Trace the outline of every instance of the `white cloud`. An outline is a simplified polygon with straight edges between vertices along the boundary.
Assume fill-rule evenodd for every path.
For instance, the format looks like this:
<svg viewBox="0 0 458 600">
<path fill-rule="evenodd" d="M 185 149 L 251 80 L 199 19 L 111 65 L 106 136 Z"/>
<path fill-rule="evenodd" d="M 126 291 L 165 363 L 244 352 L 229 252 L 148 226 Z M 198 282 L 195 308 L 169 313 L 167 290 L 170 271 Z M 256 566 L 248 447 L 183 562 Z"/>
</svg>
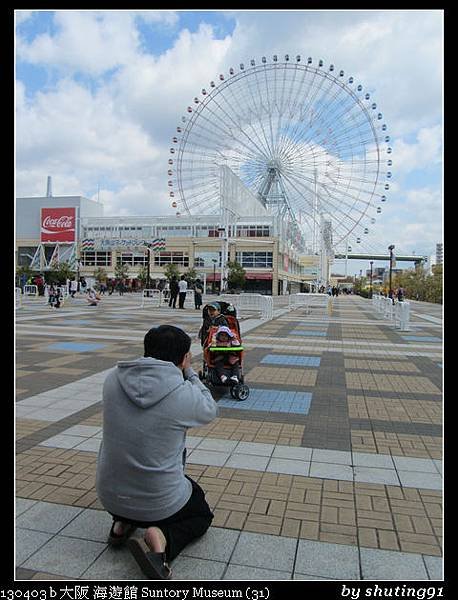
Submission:
<svg viewBox="0 0 458 600">
<path fill-rule="evenodd" d="M 434 127 L 420 129 L 417 134 L 416 142 L 412 144 L 407 143 L 402 139 L 396 140 L 393 145 L 393 153 L 396 173 L 405 173 L 419 169 L 424 169 L 431 166 L 440 164 L 442 159 L 442 127 L 438 125 Z"/>
<path fill-rule="evenodd" d="M 255 11 L 226 13 L 238 21 L 233 35 L 220 40 L 210 25 L 201 25 L 194 33 L 177 29 L 179 13 L 175 11 L 56 11 L 54 18 L 57 34 L 40 34 L 30 42 L 17 38 L 18 60 L 62 71 L 63 77 L 56 86 L 26 99 L 22 83 L 17 86 L 17 195 L 44 194 L 46 175 L 53 175 L 53 193 L 94 195 L 98 180 L 106 214 L 156 214 L 171 210 L 167 187 L 166 165 L 171 137 L 194 97 L 222 72 L 227 74 L 229 67 L 275 53 L 308 56 L 330 62 L 370 90 L 386 119 L 393 142 L 393 174 L 437 163 L 440 159 L 442 71 L 442 11 Z M 404 205 L 400 204 L 402 190 L 392 183 L 388 206 L 374 228 L 381 239 L 403 239 L 403 223 L 414 223 L 417 217 L 431 219 L 423 232 L 414 234 L 413 228 L 404 229 L 410 242 L 417 236 L 428 239 L 428 225 L 437 235 L 437 211 L 425 212 L 421 204 L 422 195 L 416 189 Z M 148 54 L 139 41 L 138 18 L 154 27 L 160 25 L 176 32 L 175 44 L 160 55 Z M 73 82 L 75 72 L 89 77 L 86 84 Z M 431 188 L 434 197 L 440 193 Z"/>
<path fill-rule="evenodd" d="M 59 33 L 53 36 L 47 33 L 38 35 L 34 40 L 28 43 L 18 35 L 17 42 L 17 53 L 19 58 L 32 64 L 38 64 L 63 70 L 68 73 L 81 71 L 94 76 L 100 75 L 106 71 L 127 63 L 134 59 L 138 45 L 138 33 L 134 25 L 133 18 L 129 12 L 113 11 L 90 11 L 84 12 L 69 10 L 55 12 L 54 21 Z"/>
</svg>

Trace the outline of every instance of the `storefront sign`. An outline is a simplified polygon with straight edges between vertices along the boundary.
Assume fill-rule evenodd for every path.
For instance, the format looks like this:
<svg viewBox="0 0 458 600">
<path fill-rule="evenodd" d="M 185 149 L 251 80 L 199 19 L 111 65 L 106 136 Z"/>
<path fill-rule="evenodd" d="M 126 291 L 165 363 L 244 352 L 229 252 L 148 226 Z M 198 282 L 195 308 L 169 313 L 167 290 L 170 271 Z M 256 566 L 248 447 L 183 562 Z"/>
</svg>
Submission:
<svg viewBox="0 0 458 600">
<path fill-rule="evenodd" d="M 41 208 L 41 242 L 75 242 L 76 217 L 76 211 L 74 206 L 67 208 Z"/>
<path fill-rule="evenodd" d="M 108 251 L 115 250 L 137 250 L 146 249 L 147 244 L 152 244 L 152 240 L 134 239 L 95 239 L 83 239 L 81 243 L 81 247 L 83 251 L 86 250 Z"/>
</svg>

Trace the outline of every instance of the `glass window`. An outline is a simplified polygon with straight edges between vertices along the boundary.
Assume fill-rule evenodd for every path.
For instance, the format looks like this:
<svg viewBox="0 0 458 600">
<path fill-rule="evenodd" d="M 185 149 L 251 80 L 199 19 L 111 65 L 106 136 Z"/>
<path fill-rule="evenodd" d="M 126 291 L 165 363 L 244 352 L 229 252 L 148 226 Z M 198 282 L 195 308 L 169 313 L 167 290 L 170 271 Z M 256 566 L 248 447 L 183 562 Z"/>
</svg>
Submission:
<svg viewBox="0 0 458 600">
<path fill-rule="evenodd" d="M 29 266 L 35 254 L 38 247 L 34 246 L 32 247 L 19 247 L 17 253 L 18 251 L 17 258 L 17 266 Z"/>
<path fill-rule="evenodd" d="M 154 264 L 157 266 L 165 266 L 169 264 L 174 264 L 185 267 L 189 266 L 189 257 L 186 253 L 180 252 L 161 252 L 154 255 Z"/>
<path fill-rule="evenodd" d="M 218 251 L 213 252 L 197 251 L 195 257 L 195 262 L 196 266 L 208 268 L 213 268 L 214 264 L 216 264 L 216 267 L 221 267 L 221 252 L 216 252 Z M 213 263 L 213 260 L 216 260 L 216 263 Z"/>
<path fill-rule="evenodd" d="M 147 265 L 147 256 L 146 252 L 144 253 L 138 253 L 126 252 L 121 254 L 117 256 L 117 265 L 123 264 L 127 264 L 130 266 L 142 266 Z"/>
<path fill-rule="evenodd" d="M 87 266 L 111 266 L 111 252 L 105 252 L 96 251 L 92 252 L 83 252 L 81 256 L 82 265 Z"/>
<path fill-rule="evenodd" d="M 236 258 L 237 262 L 244 268 L 272 268 L 273 260 L 273 252 L 236 252 Z"/>
</svg>

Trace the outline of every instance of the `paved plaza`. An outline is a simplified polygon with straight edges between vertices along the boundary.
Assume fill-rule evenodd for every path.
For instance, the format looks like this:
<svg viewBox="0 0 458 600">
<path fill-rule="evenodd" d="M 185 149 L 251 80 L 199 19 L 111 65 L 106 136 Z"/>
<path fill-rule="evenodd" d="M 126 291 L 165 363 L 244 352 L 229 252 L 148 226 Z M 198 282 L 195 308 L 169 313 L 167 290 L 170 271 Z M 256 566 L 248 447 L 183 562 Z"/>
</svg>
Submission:
<svg viewBox="0 0 458 600">
<path fill-rule="evenodd" d="M 215 514 L 212 526 L 204 537 L 187 547 L 172 564 L 174 580 L 442 580 L 442 430 L 442 306 L 412 302 L 410 331 L 401 331 L 375 313 L 369 300 L 351 295 L 334 298 L 332 315 L 322 308 L 288 310 L 288 297 L 274 298 L 274 320 L 262 321 L 256 313 L 242 313 L 241 324 L 245 353 L 244 379 L 252 391 L 245 402 L 236 402 L 222 388 L 213 392 L 219 407 L 219 415 L 210 425 L 189 430 L 186 472 L 201 485 Z M 167 323 L 183 327 L 193 338 L 194 369 L 201 369 L 202 353 L 197 338 L 202 313 L 189 304 L 184 311 L 144 306 L 137 294 L 105 296 L 98 307 L 89 307 L 83 296 L 68 300 L 60 311 L 49 308 L 42 298 L 29 300 L 16 313 L 16 580 L 139 580 L 146 579 L 127 549 L 113 549 L 105 543 L 112 519 L 104 512 L 95 492 L 95 464 L 101 437 L 101 389 L 108 370 L 118 361 L 142 356 L 144 335 L 151 326 Z"/>
</svg>

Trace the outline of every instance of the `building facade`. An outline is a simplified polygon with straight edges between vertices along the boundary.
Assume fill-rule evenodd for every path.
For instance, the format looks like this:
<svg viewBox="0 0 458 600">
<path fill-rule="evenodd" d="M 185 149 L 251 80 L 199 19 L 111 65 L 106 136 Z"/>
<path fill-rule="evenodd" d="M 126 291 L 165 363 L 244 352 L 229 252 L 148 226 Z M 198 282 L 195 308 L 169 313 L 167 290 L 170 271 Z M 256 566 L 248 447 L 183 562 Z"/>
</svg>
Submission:
<svg viewBox="0 0 458 600">
<path fill-rule="evenodd" d="M 192 268 L 209 286 L 214 282 L 219 290 L 222 281 L 225 289 L 223 256 L 240 264 L 246 271 L 245 291 L 276 295 L 301 291 L 305 282 L 316 279 L 315 275 L 305 268 L 303 258 L 303 243 L 292 225 L 274 216 L 242 217 L 223 230 L 220 226 L 219 217 L 214 215 L 198 217 L 185 216 L 103 217 L 103 205 L 86 198 L 73 196 L 18 198 L 16 204 L 16 241 L 17 265 L 31 265 L 37 270 L 44 271 L 52 266 L 50 257 L 56 255 L 56 249 L 66 246 L 71 263 L 79 276 L 92 277 L 99 268 L 103 268 L 109 278 L 116 278 L 116 265 L 127 265 L 128 281 L 136 283 L 141 270 L 148 266 L 152 281 L 163 279 L 165 266 L 175 264 L 182 275 Z M 75 215 L 74 240 L 62 242 L 46 237 L 50 222 L 56 231 L 59 223 L 67 225 L 71 222 L 67 214 L 65 222 L 58 210 Z M 156 251 L 148 250 L 147 245 L 157 239 L 165 239 L 165 248 Z"/>
</svg>

